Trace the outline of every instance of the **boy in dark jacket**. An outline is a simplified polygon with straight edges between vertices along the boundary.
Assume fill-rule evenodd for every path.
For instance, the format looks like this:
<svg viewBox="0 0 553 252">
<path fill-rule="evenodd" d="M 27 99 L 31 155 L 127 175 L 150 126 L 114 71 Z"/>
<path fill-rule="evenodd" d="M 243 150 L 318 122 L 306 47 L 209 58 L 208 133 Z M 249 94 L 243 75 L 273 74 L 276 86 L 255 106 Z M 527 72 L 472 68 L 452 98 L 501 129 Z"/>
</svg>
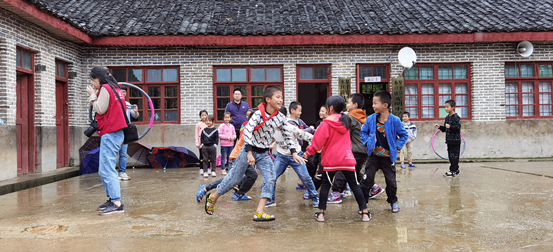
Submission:
<svg viewBox="0 0 553 252">
<path fill-rule="evenodd" d="M 204 177 L 208 177 L 209 175 L 216 176 L 215 168 L 216 168 L 217 145 L 219 142 L 219 137 L 218 130 L 213 126 L 214 116 L 209 114 L 205 122 L 208 127 L 204 128 L 201 134 L 201 142 L 202 148 L 201 150 L 203 155 L 204 161 Z M 208 169 L 210 161 L 212 169 Z"/>
<path fill-rule="evenodd" d="M 455 112 L 455 108 L 456 104 L 454 100 L 449 100 L 445 102 L 445 111 L 450 115 L 446 116 L 444 126 L 437 125 L 436 123 L 435 127 L 441 131 L 446 133 L 446 141 L 448 153 L 448 157 L 450 162 L 450 170 L 444 174 L 444 177 L 454 177 L 459 176 L 459 162 L 461 139 L 460 133 L 461 125 L 460 118 Z"/>
</svg>

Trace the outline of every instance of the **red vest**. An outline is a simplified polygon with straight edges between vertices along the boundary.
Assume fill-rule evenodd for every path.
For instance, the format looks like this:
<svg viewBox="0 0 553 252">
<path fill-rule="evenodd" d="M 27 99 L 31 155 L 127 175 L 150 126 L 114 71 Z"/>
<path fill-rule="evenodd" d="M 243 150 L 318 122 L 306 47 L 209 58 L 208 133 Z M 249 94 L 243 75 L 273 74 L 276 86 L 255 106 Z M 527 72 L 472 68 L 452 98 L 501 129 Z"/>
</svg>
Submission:
<svg viewBox="0 0 553 252">
<path fill-rule="evenodd" d="M 107 111 L 102 115 L 96 113 L 96 118 L 100 136 L 117 131 L 126 127 L 127 127 L 125 116 L 121 107 L 121 104 L 115 95 L 112 89 L 108 84 L 101 85 L 108 91 L 109 95 L 109 106 Z M 119 96 L 124 104 L 127 104 L 122 96 L 119 88 L 114 89 L 119 93 Z"/>
</svg>

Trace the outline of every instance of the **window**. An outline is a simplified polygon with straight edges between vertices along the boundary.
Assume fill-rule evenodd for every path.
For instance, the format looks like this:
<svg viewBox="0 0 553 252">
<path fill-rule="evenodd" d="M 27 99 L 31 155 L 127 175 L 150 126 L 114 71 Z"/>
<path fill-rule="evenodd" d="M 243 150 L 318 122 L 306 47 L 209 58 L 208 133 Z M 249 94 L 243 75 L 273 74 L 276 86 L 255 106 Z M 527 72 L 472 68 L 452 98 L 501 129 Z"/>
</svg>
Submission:
<svg viewBox="0 0 553 252">
<path fill-rule="evenodd" d="M 60 61 L 55 60 L 55 65 L 56 79 L 58 80 L 67 81 L 68 76 L 67 75 L 68 67 L 67 69 L 68 64 Z"/>
<path fill-rule="evenodd" d="M 284 91 L 284 87 L 282 66 L 216 66 L 214 69 L 214 102 L 216 117 L 216 122 L 222 122 L 225 110 L 227 104 L 233 100 L 233 91 L 237 88 L 241 89 L 243 97 L 242 101 L 246 102 L 252 109 L 257 110 L 257 106 L 263 102 L 263 89 L 267 86 L 271 85 L 278 86 Z"/>
<path fill-rule="evenodd" d="M 469 64 L 441 64 L 437 65 L 433 64 L 416 64 L 418 65 L 404 71 L 405 86 L 405 109 L 411 114 L 411 118 L 418 120 L 435 120 L 446 117 L 445 107 L 445 101 L 452 99 L 456 101 L 456 113 L 462 118 L 471 118 L 470 93 L 470 68 Z"/>
<path fill-rule="evenodd" d="M 118 68 L 110 68 L 112 76 L 119 82 L 127 82 L 137 86 L 149 94 L 155 110 L 154 119 L 155 123 L 179 124 L 180 120 L 180 96 L 179 67 L 130 67 Z M 151 111 L 147 98 L 142 95 L 138 90 L 130 89 L 127 93 L 126 101 L 138 106 L 140 115 L 138 119 L 131 118 L 131 121 L 138 124 L 145 123 L 149 123 Z"/>
<path fill-rule="evenodd" d="M 357 69 L 356 80 L 357 92 L 363 95 L 365 102 L 363 108 L 366 112 L 368 116 L 374 113 L 374 109 L 372 107 L 372 98 L 375 93 L 381 90 L 389 90 L 390 76 L 390 66 L 387 64 L 358 64 Z"/>
<path fill-rule="evenodd" d="M 33 66 L 34 64 L 34 54 L 31 52 L 21 48 L 17 48 L 16 51 L 16 67 L 17 71 L 25 72 L 30 73 L 34 72 Z"/>
<path fill-rule="evenodd" d="M 553 76 L 552 67 L 553 63 L 545 62 L 532 63 L 530 62 L 522 63 L 509 63 L 505 65 L 505 79 L 506 115 L 507 119 L 545 118 L 549 118 L 553 117 L 552 110 L 553 105 L 552 98 L 552 88 Z"/>
</svg>

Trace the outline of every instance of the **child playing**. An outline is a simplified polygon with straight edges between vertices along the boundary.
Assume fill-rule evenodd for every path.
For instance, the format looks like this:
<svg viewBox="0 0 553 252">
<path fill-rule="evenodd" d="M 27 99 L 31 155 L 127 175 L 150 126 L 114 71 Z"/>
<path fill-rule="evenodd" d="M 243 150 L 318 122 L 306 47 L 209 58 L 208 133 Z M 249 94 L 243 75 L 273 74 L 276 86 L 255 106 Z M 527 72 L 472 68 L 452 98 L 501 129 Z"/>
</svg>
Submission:
<svg viewBox="0 0 553 252">
<path fill-rule="evenodd" d="M 204 159 L 204 177 L 208 177 L 211 172 L 212 177 L 216 177 L 216 173 L 215 169 L 216 165 L 216 156 L 217 152 L 216 148 L 219 140 L 219 136 L 218 131 L 213 125 L 214 117 L 213 115 L 208 115 L 205 121 L 207 127 L 202 130 L 201 137 L 201 146 L 202 152 Z M 208 169 L 210 162 L 213 169 Z"/>
<path fill-rule="evenodd" d="M 397 159 L 397 153 L 403 146 L 408 139 L 408 135 L 403 126 L 400 119 L 396 116 L 389 113 L 389 108 L 392 101 L 391 95 L 386 91 L 382 90 L 375 93 L 373 97 L 373 107 L 375 114 L 371 115 L 366 121 L 360 133 L 363 144 L 368 150 L 369 159 L 366 164 L 363 185 L 363 192 L 367 200 L 369 197 L 369 190 L 373 187 L 375 174 L 380 169 L 384 173 L 386 185 L 387 202 L 390 203 L 393 213 L 398 213 L 400 209 L 397 203 L 397 188 L 395 162 Z"/>
<path fill-rule="evenodd" d="M 332 96 L 327 99 L 326 104 L 328 116 L 319 127 L 305 153 L 304 158 L 314 154 L 318 151 L 321 151 L 321 162 L 324 167 L 326 175 L 323 175 L 323 181 L 320 193 L 319 211 L 315 213 L 317 221 L 324 222 L 324 216 L 326 208 L 328 194 L 331 187 L 332 179 L 337 171 L 341 171 L 344 175 L 355 196 L 357 202 L 362 214 L 362 221 L 369 221 L 372 215 L 368 212 L 363 193 L 358 183 L 355 168 L 356 163 L 355 158 L 351 150 L 350 130 L 351 126 L 350 118 L 342 113 L 346 105 L 344 99 L 340 96 Z"/>
<path fill-rule="evenodd" d="M 318 190 L 322 183 L 322 178 L 323 168 L 320 164 L 321 159 L 319 151 L 314 155 L 310 156 L 306 165 L 309 173 L 314 183 L 316 189 Z M 327 110 L 324 104 L 319 110 L 319 114 L 320 120 L 316 122 L 315 126 L 316 130 L 325 118 L 329 117 L 328 116 Z M 341 203 L 340 199 L 333 201 L 328 200 L 328 203 Z M 304 194 L 304 200 L 305 198 L 305 192 Z M 307 193 L 308 195 L 308 190 Z"/>
<path fill-rule="evenodd" d="M 225 111 L 224 116 L 224 123 L 220 125 L 218 129 L 219 133 L 220 142 L 221 148 L 221 165 L 222 175 L 227 175 L 226 167 L 226 163 L 228 162 L 230 154 L 233 149 L 234 141 L 236 138 L 236 132 L 233 125 L 230 123 L 231 117 L 231 113 Z"/>
<path fill-rule="evenodd" d="M 204 169 L 203 171 L 204 165 L 203 156 L 201 148 L 201 133 L 206 126 L 205 121 L 209 113 L 205 110 L 201 110 L 199 113 L 200 119 L 201 117 L 201 122 L 197 123 L 195 129 L 195 144 L 198 149 L 199 149 L 200 169 L 199 173 L 202 175 L 204 174 Z"/>
<path fill-rule="evenodd" d="M 459 167 L 458 165 L 459 161 L 461 140 L 460 133 L 461 125 L 460 118 L 455 112 L 455 108 L 456 104 L 454 100 L 447 100 L 445 103 L 445 110 L 448 114 L 445 119 L 445 123 L 443 127 L 437 124 L 434 126 L 441 131 L 446 133 L 446 141 L 448 153 L 448 157 L 450 162 L 450 170 L 444 174 L 444 177 L 455 177 L 459 176 Z"/>
<path fill-rule="evenodd" d="M 290 116 L 290 120 L 287 122 L 293 125 L 299 129 L 303 130 L 313 135 L 315 131 L 314 128 L 308 127 L 303 120 L 299 119 L 302 113 L 302 107 L 300 103 L 296 101 L 292 101 L 289 106 Z M 300 180 L 301 181 L 297 183 L 297 185 L 296 189 L 300 190 L 304 190 L 307 188 L 302 184 L 304 183 Z M 298 139 L 299 145 L 301 148 L 297 151 L 301 151 L 305 150 L 302 139 Z M 278 173 L 277 176 L 279 175 Z"/>
<path fill-rule="evenodd" d="M 269 148 L 274 140 L 274 134 L 276 130 L 280 130 L 285 139 L 292 154 L 294 161 L 300 163 L 305 161 L 297 153 L 292 144 L 293 138 L 286 126 L 286 118 L 281 114 L 278 111 L 282 103 L 282 90 L 276 86 L 268 86 L 263 91 L 263 102 L 258 106 L 259 110 L 255 112 L 244 129 L 244 134 L 245 146 L 240 150 L 233 167 L 217 187 L 217 192 L 207 195 L 205 210 L 207 214 L 212 215 L 216 203 L 219 197 L 227 192 L 235 186 L 242 178 L 246 170 L 249 165 L 256 165 L 260 171 L 263 178 L 263 183 L 259 202 L 256 210 L 254 214 L 254 221 L 274 221 L 275 217 L 264 212 L 264 210 L 267 200 L 272 197 L 275 180 L 275 173 L 272 160 L 268 154 Z"/>
<path fill-rule="evenodd" d="M 416 139 L 417 135 L 417 129 L 415 125 L 411 122 L 410 121 L 410 113 L 406 111 L 405 111 L 402 116 L 402 120 L 403 120 L 402 124 L 407 132 L 408 134 L 408 139 L 405 145 L 401 150 L 400 155 L 401 168 L 404 169 L 406 168 L 404 164 L 405 155 L 407 155 L 407 158 L 409 163 L 408 167 L 414 168 L 416 167 L 412 162 L 412 142 Z"/>
</svg>

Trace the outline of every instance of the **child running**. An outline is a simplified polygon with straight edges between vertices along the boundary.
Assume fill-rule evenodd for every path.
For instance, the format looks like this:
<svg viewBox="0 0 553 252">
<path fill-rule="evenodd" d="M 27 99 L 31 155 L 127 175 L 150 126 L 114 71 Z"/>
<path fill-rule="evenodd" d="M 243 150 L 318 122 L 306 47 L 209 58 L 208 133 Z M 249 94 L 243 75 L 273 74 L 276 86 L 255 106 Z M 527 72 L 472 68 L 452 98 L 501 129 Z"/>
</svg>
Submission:
<svg viewBox="0 0 553 252">
<path fill-rule="evenodd" d="M 216 165 L 217 145 L 219 140 L 218 130 L 213 126 L 214 116 L 212 115 L 208 115 L 206 121 L 205 119 L 206 128 L 203 129 L 201 135 L 201 148 L 204 160 L 204 177 L 208 177 L 211 173 L 211 176 L 216 177 L 216 173 L 215 169 Z M 210 164 L 213 169 L 207 169 L 208 165 Z"/>
<path fill-rule="evenodd" d="M 212 215 L 218 198 L 234 187 L 242 178 L 248 166 L 257 164 L 263 178 L 263 183 L 259 202 L 253 218 L 254 221 L 271 221 L 275 220 L 275 216 L 264 213 L 264 209 L 268 199 L 272 197 L 275 180 L 275 173 L 272 160 L 268 154 L 269 148 L 274 140 L 274 135 L 277 130 L 280 130 L 285 139 L 292 154 L 294 161 L 300 163 L 305 161 L 297 153 L 292 144 L 293 138 L 286 126 L 286 118 L 278 112 L 282 103 L 282 90 L 276 86 L 268 86 L 263 91 L 263 101 L 258 107 L 258 109 L 249 121 L 244 130 L 244 135 L 245 145 L 240 151 L 233 167 L 228 174 L 217 187 L 217 192 L 207 195 L 205 210 L 207 214 Z"/>
<path fill-rule="evenodd" d="M 373 187 L 375 174 L 380 169 L 384 173 L 386 185 L 387 202 L 390 203 L 393 213 L 398 213 L 400 209 L 397 203 L 397 188 L 395 162 L 397 159 L 398 152 L 403 146 L 407 140 L 408 136 L 400 120 L 397 116 L 390 114 L 389 110 L 392 100 L 391 95 L 386 91 L 382 90 L 375 93 L 373 97 L 373 109 L 376 112 L 367 119 L 360 133 L 361 138 L 368 151 L 369 158 L 366 164 L 363 185 L 363 194 L 369 199 L 369 190 Z"/>
<path fill-rule="evenodd" d="M 342 171 L 348 182 L 353 192 L 359 207 L 362 213 L 362 221 L 370 221 L 372 214 L 368 212 L 363 193 L 358 183 L 355 168 L 356 163 L 355 158 L 351 150 L 350 130 L 351 126 L 350 118 L 342 113 L 346 106 L 344 98 L 340 96 L 331 96 L 326 100 L 326 105 L 329 117 L 321 123 L 314 136 L 311 144 L 307 149 L 304 158 L 314 154 L 318 151 L 321 151 L 321 162 L 324 167 L 325 175 L 323 175 L 323 182 L 321 187 L 320 196 L 319 211 L 315 213 L 317 221 L 324 222 L 324 216 L 326 208 L 328 194 L 331 187 L 332 180 L 337 171 Z"/>
<path fill-rule="evenodd" d="M 323 168 L 320 164 L 321 159 L 320 150 L 314 155 L 310 156 L 308 162 L 306 163 L 310 176 L 311 176 L 317 190 L 319 189 L 322 183 L 322 178 Z M 316 121 L 315 128 L 318 129 L 320 125 L 328 116 L 327 110 L 325 105 L 322 105 L 319 111 L 320 120 Z M 340 199 L 329 199 L 328 203 L 340 203 L 343 201 Z M 304 200 L 305 198 L 305 192 L 304 194 Z"/>
<path fill-rule="evenodd" d="M 299 119 L 302 113 L 302 105 L 297 101 L 292 101 L 289 106 L 290 116 L 290 120 L 288 120 L 288 122 L 298 128 L 311 134 L 314 134 L 315 131 L 314 128 L 308 127 L 303 120 Z M 301 180 L 297 183 L 297 185 L 296 189 L 301 190 L 306 190 L 305 194 L 309 195 L 306 189 L 306 187 Z M 296 139 L 299 143 L 299 148 L 296 150 L 300 151 L 304 150 L 303 145 L 304 147 L 303 140 L 301 139 Z M 277 176 L 281 175 L 277 173 Z"/>
<path fill-rule="evenodd" d="M 225 112 L 223 117 L 224 123 L 220 125 L 218 129 L 219 133 L 221 154 L 221 166 L 222 176 L 227 174 L 226 168 L 231 166 L 226 165 L 229 160 L 230 153 L 232 152 L 235 139 L 236 139 L 236 132 L 234 126 L 230 123 L 231 117 L 231 113 Z"/>
<path fill-rule="evenodd" d="M 446 141 L 448 153 L 448 157 L 450 162 L 450 170 L 444 174 L 444 177 L 456 177 L 460 175 L 459 170 L 459 161 L 461 140 L 460 133 L 461 126 L 460 117 L 456 114 L 455 109 L 456 104 L 454 100 L 447 100 L 445 103 L 445 111 L 449 114 L 446 116 L 444 126 L 437 125 L 436 123 L 435 127 L 441 131 L 446 133 Z"/>
<path fill-rule="evenodd" d="M 280 132 L 276 132 L 274 136 L 276 143 L 277 153 L 274 163 L 275 172 L 278 180 L 278 178 L 288 166 L 292 167 L 304 185 L 308 192 L 308 199 L 312 199 L 313 207 L 318 207 L 319 203 L 317 190 L 316 190 L 312 180 L 307 170 L 305 163 L 297 163 L 293 158 L 287 143 Z M 288 122 L 288 130 L 293 134 L 295 138 L 307 141 L 311 141 L 313 135 L 296 127 L 293 123 Z M 268 201 L 266 206 L 276 206 L 275 197 L 275 191 L 274 188 L 272 198 Z M 294 139 L 292 142 L 295 149 L 299 150 L 301 147 L 298 140 Z M 279 112 L 286 116 L 287 112 L 285 106 L 282 106 Z M 300 156 L 303 154 L 301 151 Z"/>
<path fill-rule="evenodd" d="M 205 110 L 200 110 L 199 115 L 201 120 L 200 122 L 196 124 L 195 131 L 195 144 L 196 146 L 199 150 L 200 170 L 199 171 L 200 175 L 204 175 L 204 169 L 203 171 L 204 165 L 203 156 L 201 148 L 201 133 L 203 129 L 207 127 L 205 121 L 209 113 Z"/>
<path fill-rule="evenodd" d="M 414 123 L 410 122 L 410 113 L 406 111 L 402 114 L 402 118 L 403 122 L 402 123 L 409 136 L 407 141 L 405 145 L 401 150 L 400 155 L 401 168 L 406 169 L 405 165 L 404 164 L 405 156 L 407 156 L 407 159 L 409 163 L 408 167 L 413 168 L 417 167 L 412 163 L 412 142 L 416 139 L 417 135 L 417 129 Z"/>
</svg>

